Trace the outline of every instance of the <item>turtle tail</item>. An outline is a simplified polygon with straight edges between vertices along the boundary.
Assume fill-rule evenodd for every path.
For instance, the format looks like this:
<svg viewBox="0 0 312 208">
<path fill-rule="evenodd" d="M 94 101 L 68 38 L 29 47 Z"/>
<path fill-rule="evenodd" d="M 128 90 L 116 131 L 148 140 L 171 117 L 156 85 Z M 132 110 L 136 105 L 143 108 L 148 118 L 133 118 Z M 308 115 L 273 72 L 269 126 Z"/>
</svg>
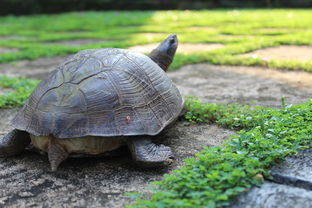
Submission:
<svg viewBox="0 0 312 208">
<path fill-rule="evenodd" d="M 172 34 L 166 39 L 156 48 L 151 52 L 148 56 L 165 71 L 167 71 L 169 66 L 172 62 L 178 45 L 178 40 L 176 34 Z"/>
<path fill-rule="evenodd" d="M 48 156 L 52 171 L 55 172 L 62 161 L 63 162 L 69 155 L 69 154 L 66 150 L 66 149 L 56 142 L 55 141 L 54 139 L 50 139 L 48 149 Z"/>
</svg>

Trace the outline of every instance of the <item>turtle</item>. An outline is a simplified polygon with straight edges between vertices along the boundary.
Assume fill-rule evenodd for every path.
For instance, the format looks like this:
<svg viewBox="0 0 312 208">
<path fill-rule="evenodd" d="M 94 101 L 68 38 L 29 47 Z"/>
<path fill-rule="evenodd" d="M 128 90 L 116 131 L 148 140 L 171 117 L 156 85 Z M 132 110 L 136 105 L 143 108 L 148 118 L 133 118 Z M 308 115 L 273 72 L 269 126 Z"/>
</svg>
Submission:
<svg viewBox="0 0 312 208">
<path fill-rule="evenodd" d="M 20 154 L 26 147 L 30 145 L 47 154 L 50 165 L 52 171 L 56 171 L 59 165 L 70 156 L 79 155 L 99 155 L 112 152 L 123 146 L 128 147 L 131 153 L 133 161 L 142 166 L 154 167 L 171 164 L 174 158 L 171 148 L 162 144 L 155 144 L 153 138 L 177 119 L 183 110 L 184 102 L 180 92 L 166 73 L 169 66 L 172 62 L 178 45 L 178 40 L 176 34 L 172 34 L 163 41 L 148 55 L 141 54 L 127 49 L 109 48 L 83 50 L 68 58 L 39 83 L 21 109 L 15 116 L 12 121 L 13 130 L 7 133 L 0 141 L 0 156 L 5 157 Z"/>
</svg>

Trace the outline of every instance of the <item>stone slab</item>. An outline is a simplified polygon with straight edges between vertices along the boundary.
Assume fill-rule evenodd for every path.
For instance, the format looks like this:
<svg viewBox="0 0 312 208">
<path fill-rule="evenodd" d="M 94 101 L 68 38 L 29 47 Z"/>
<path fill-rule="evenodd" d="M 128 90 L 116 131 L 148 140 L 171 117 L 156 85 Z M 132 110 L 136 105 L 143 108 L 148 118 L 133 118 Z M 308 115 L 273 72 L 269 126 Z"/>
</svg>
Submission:
<svg viewBox="0 0 312 208">
<path fill-rule="evenodd" d="M 296 155 L 287 157 L 285 161 L 280 164 L 276 165 L 272 170 L 272 173 L 276 175 L 277 174 L 288 177 L 295 178 L 312 183 L 312 147 L 310 147 L 310 148 L 300 152 Z"/>
<path fill-rule="evenodd" d="M 312 207 L 312 192 L 304 189 L 283 185 L 273 183 L 269 182 L 265 182 L 261 187 L 254 187 L 248 192 L 243 194 L 239 197 L 236 200 L 230 207 L 233 208 L 307 208 Z"/>
<path fill-rule="evenodd" d="M 53 70 L 60 64 L 65 61 L 68 56 L 69 58 L 69 54 L 64 56 L 57 56 L 51 57 L 41 58 L 34 60 L 25 60 L 17 61 L 13 63 L 8 63 L 0 64 L 0 74 L 4 75 L 13 76 L 32 78 L 41 79 L 45 78 L 48 73 Z"/>
<path fill-rule="evenodd" d="M 284 71 L 258 67 L 228 66 L 219 66 L 207 64 L 195 64 L 186 66 L 185 66 L 175 71 L 169 72 L 168 75 L 176 84 L 182 94 L 196 96 L 202 101 L 208 103 L 238 103 L 259 105 L 261 106 L 279 108 L 281 107 L 281 98 L 284 97 L 287 104 L 297 104 L 305 102 L 310 98 L 312 98 L 312 73 L 293 71 Z"/>
<path fill-rule="evenodd" d="M 302 46 L 290 45 L 288 46 L 283 46 L 273 47 L 262 49 L 257 50 L 241 55 L 244 56 L 258 58 L 265 60 L 271 60 L 269 59 L 278 60 L 289 60 L 304 61 L 308 61 L 312 59 L 312 47 L 310 46 Z"/>
</svg>

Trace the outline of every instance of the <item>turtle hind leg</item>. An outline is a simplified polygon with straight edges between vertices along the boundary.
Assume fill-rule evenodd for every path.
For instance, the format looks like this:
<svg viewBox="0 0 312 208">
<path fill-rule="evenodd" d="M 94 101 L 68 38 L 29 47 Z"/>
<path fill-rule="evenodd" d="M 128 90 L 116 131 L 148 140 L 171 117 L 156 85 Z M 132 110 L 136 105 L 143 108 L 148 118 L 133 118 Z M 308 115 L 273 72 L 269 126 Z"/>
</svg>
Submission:
<svg viewBox="0 0 312 208">
<path fill-rule="evenodd" d="M 49 141 L 48 148 L 48 157 L 51 167 L 51 169 L 53 172 L 56 171 L 61 162 L 68 158 L 69 154 L 67 150 L 61 145 L 56 142 L 55 139 L 51 138 Z"/>
<path fill-rule="evenodd" d="M 0 157 L 4 157 L 11 156 L 19 154 L 29 145 L 31 141 L 30 136 L 28 132 L 15 129 L 14 129 L 3 137 L 4 138 L 0 139 Z"/>
<path fill-rule="evenodd" d="M 170 147 L 162 145 L 157 145 L 153 143 L 150 139 L 142 138 L 139 138 L 135 139 L 130 139 L 128 142 L 128 146 L 131 152 L 132 156 L 136 163 L 140 164 L 139 165 L 151 167 L 158 166 L 167 165 L 172 163 L 174 158 Z"/>
</svg>

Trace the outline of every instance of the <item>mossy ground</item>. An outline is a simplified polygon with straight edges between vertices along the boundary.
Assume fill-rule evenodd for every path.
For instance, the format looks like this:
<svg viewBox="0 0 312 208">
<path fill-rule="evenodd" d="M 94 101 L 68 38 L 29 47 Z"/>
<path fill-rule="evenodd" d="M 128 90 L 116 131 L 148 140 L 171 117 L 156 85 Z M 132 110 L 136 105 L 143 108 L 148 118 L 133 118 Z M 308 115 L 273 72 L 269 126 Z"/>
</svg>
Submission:
<svg viewBox="0 0 312 208">
<path fill-rule="evenodd" d="M 311 10 L 216 10 L 214 11 L 173 11 L 151 12 L 92 12 L 70 13 L 58 15 L 42 15 L 23 17 L 17 17 L 9 16 L 0 18 L 0 47 L 18 49 L 18 51 L 0 54 L 0 63 L 14 62 L 20 60 L 74 53 L 83 49 L 109 47 L 127 48 L 135 45 L 159 42 L 171 33 L 177 33 L 180 41 L 186 43 L 222 43 L 224 47 L 214 50 L 189 54 L 177 54 L 171 68 L 173 70 L 187 64 L 205 62 L 221 65 L 243 65 L 250 66 L 254 65 L 312 72 L 312 61 L 269 60 L 264 57 L 244 57 L 239 55 L 258 49 L 283 45 L 312 45 L 312 15 Z M 311 102 L 295 106 L 285 106 L 280 110 L 259 107 L 253 108 L 247 106 L 216 104 L 208 105 L 192 100 L 187 103 L 189 112 L 185 118 L 190 122 L 214 122 L 230 128 L 243 129 L 238 136 L 234 137 L 222 147 L 206 148 L 193 159 L 189 159 L 182 168 L 171 175 L 166 176 L 164 181 L 159 183 L 160 191 L 155 193 L 149 201 L 141 201 L 132 206 L 151 207 L 216 207 L 228 205 L 229 200 L 252 185 L 261 182 L 262 176 L 268 173 L 266 169 L 285 156 L 303 149 L 307 143 L 311 142 Z M 22 104 L 38 82 L 33 80 L 1 77 L 0 82 L 0 87 L 14 89 L 0 96 L 0 107 L 14 107 Z M 81 46 L 59 45 L 45 44 L 49 42 L 82 38 L 89 39 L 100 39 L 104 41 Z"/>
</svg>

